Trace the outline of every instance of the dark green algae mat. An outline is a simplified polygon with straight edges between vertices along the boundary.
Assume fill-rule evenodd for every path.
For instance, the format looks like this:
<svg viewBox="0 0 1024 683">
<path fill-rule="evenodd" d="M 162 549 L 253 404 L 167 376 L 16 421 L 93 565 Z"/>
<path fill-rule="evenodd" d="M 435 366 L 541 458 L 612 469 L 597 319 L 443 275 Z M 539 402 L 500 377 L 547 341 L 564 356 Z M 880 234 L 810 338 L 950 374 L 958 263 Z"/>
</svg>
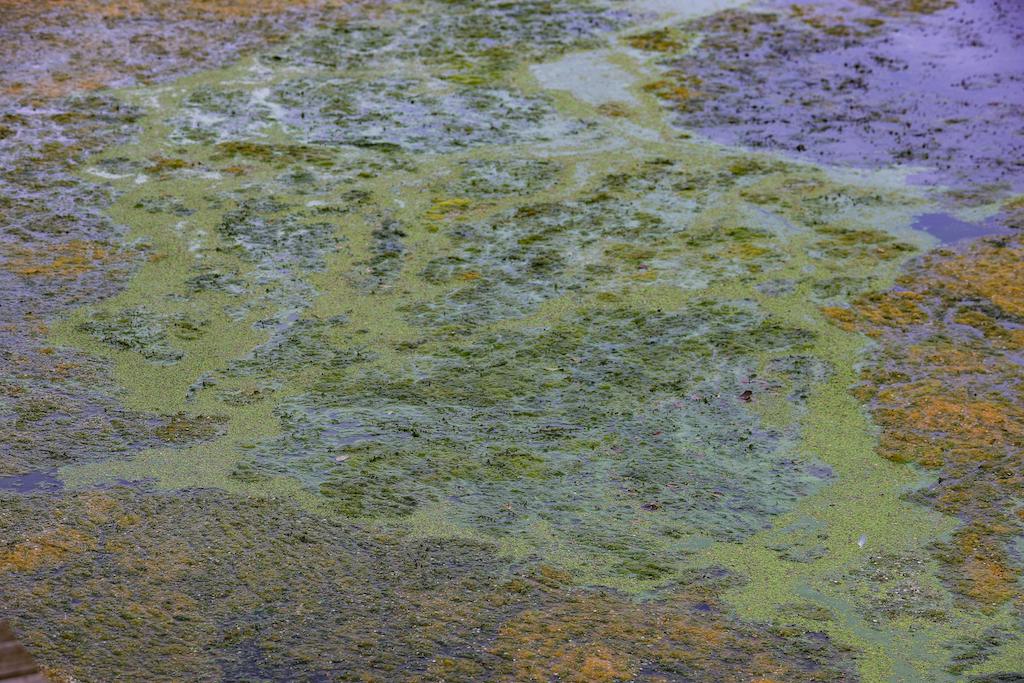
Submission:
<svg viewBox="0 0 1024 683">
<path fill-rule="evenodd" d="M 1024 681 L 1024 384 L 1024 188 L 1021 13 L 997 0 L 832 0 L 800 5 L 723 1 L 326 2 L 0 0 L 0 53 L 0 289 L 0 607 L 52 681 Z"/>
</svg>

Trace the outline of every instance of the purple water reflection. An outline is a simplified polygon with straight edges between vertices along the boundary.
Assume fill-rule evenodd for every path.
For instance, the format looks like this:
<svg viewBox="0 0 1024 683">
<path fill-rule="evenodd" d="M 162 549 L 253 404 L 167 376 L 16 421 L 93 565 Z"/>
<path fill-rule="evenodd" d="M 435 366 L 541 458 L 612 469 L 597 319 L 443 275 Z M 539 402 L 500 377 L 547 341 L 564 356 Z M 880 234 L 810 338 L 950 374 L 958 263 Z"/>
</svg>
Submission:
<svg viewBox="0 0 1024 683">
<path fill-rule="evenodd" d="M 821 162 L 876 167 L 899 165 L 922 168 L 909 181 L 922 185 L 985 186 L 1024 190 L 1024 11 L 1017 0 L 967 0 L 932 14 L 899 10 L 908 3 L 871 1 L 825 0 L 796 7 L 780 0 L 754 9 L 720 13 L 692 25 L 706 37 L 692 54 L 670 63 L 672 67 L 699 80 L 699 95 L 678 107 L 678 122 L 726 143 L 777 149 Z"/>
<path fill-rule="evenodd" d="M 57 493 L 63 488 L 63 484 L 57 476 L 55 471 L 37 471 L 19 475 L 0 476 L 0 491 L 10 491 L 18 493 L 44 492 L 49 493 Z"/>
</svg>

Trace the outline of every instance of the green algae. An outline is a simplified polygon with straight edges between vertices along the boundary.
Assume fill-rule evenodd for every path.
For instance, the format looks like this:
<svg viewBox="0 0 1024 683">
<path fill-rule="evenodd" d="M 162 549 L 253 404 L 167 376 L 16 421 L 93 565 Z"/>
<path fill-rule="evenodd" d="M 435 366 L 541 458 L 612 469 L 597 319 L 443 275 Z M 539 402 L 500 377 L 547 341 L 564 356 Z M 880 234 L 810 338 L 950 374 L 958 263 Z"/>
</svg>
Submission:
<svg viewBox="0 0 1024 683">
<path fill-rule="evenodd" d="M 816 387 L 808 405 L 812 406 L 805 419 L 806 446 L 833 469 L 837 484 L 822 491 L 819 497 L 804 500 L 793 515 L 783 516 L 765 538 L 741 547 L 717 547 L 708 552 L 708 561 L 743 567 L 743 573 L 751 577 L 750 583 L 733 600 L 742 613 L 754 618 L 767 618 L 786 597 L 796 594 L 819 600 L 821 605 L 831 610 L 836 622 L 831 633 L 868 654 L 861 670 L 867 680 L 883 680 L 916 675 L 905 651 L 898 653 L 899 663 L 886 648 L 892 636 L 868 629 L 864 616 L 854 613 L 844 596 L 830 596 L 834 575 L 843 567 L 857 567 L 864 554 L 856 541 L 863 535 L 872 548 L 916 549 L 920 554 L 941 522 L 936 515 L 927 514 L 901 500 L 901 494 L 916 482 L 912 474 L 880 462 L 874 452 L 875 438 L 859 405 L 844 390 L 856 381 L 852 363 L 862 342 L 852 336 L 823 326 L 823 339 L 817 351 L 829 361 L 834 372 L 827 382 Z M 823 547 L 809 562 L 790 562 L 770 550 L 770 544 L 787 542 L 786 523 L 795 513 L 818 521 L 828 532 L 817 539 Z M 909 640 L 905 635 L 900 641 L 905 648 Z M 856 479 L 856 486 L 842 484 Z"/>
<path fill-rule="evenodd" d="M 478 529 L 488 538 L 516 537 L 518 546 L 564 558 L 584 582 L 636 588 L 657 586 L 686 567 L 693 549 L 715 539 L 743 538 L 807 492 L 816 478 L 751 467 L 801 461 L 789 436 L 722 420 L 725 410 L 744 416 L 738 382 L 770 357 L 813 346 L 804 320 L 790 330 L 759 317 L 752 301 L 731 308 L 697 300 L 670 314 L 603 305 L 590 314 L 580 300 L 541 328 L 521 327 L 490 337 L 480 325 L 527 316 L 547 300 L 558 301 L 589 290 L 618 298 L 619 290 L 650 288 L 660 276 L 696 269 L 740 293 L 785 262 L 779 250 L 742 246 L 771 240 L 771 235 L 742 227 L 721 229 L 722 220 L 744 220 L 727 202 L 715 202 L 702 222 L 691 201 L 653 199 L 693 185 L 680 164 L 659 158 L 634 170 L 600 176 L 584 199 L 492 207 L 479 222 L 450 212 L 440 219 L 452 227 L 430 233 L 409 207 L 382 219 L 366 215 L 345 238 L 349 257 L 326 255 L 341 226 L 324 225 L 313 235 L 287 211 L 299 203 L 284 193 L 245 200 L 239 193 L 262 173 L 254 169 L 213 195 L 209 178 L 154 180 L 162 194 L 196 198 L 196 223 L 217 226 L 204 234 L 203 266 L 229 272 L 252 312 L 243 316 L 218 301 L 210 315 L 216 348 L 183 339 L 184 356 L 203 359 L 171 376 L 141 365 L 125 347 L 114 355 L 128 369 L 121 381 L 166 406 L 168 395 L 228 417 L 228 434 L 215 444 L 182 452 L 154 452 L 127 463 L 66 472 L 69 484 L 113 478 L 154 478 L 164 486 L 213 485 L 235 491 L 314 491 L 300 494 L 318 508 L 361 518 L 408 514 L 421 504 L 464 496 L 470 505 L 462 515 L 447 504 L 448 525 Z M 324 278 L 347 280 L 349 292 L 378 299 L 366 308 L 328 309 L 343 318 L 332 337 L 314 331 L 315 319 L 282 321 L 282 312 L 304 310 L 312 279 L 260 270 L 268 260 L 302 270 L 325 269 Z M 192 269 L 171 258 L 148 264 L 118 304 L 164 291 L 164 307 L 173 311 L 182 285 L 196 282 Z M 219 404 L 207 387 L 224 388 L 245 375 L 266 378 L 278 406 Z M 530 386 L 549 392 L 551 405 L 536 424 L 486 409 L 530 393 Z M 774 172 L 753 164 L 738 175 L 735 158 L 723 157 L 716 187 L 737 193 L 747 176 Z M 423 272 L 440 292 L 443 308 L 421 288 L 419 297 L 380 291 L 387 280 L 398 290 Z M 654 481 L 646 471 L 656 460 L 713 444 L 713 450 L 679 471 L 666 460 Z M 640 395 L 655 402 L 684 401 L 678 412 L 629 417 Z M 155 252 L 175 247 L 177 215 L 161 236 L 151 221 L 145 234 Z M 268 315 L 282 328 L 248 354 L 238 353 Z M 568 500 L 593 500 L 611 485 L 624 489 L 603 508 L 575 510 Z M 445 260 L 466 265 L 440 278 L 438 261 L 427 257 L 447 244 Z M 285 290 L 275 296 L 244 296 L 260 278 Z M 593 261 L 580 271 L 565 262 L 565 254 L 593 252 Z M 397 347 L 388 320 L 407 326 L 408 351 Z M 598 405 L 580 387 L 594 387 L 607 411 L 586 416 L 584 405 Z M 357 349 L 390 337 L 384 359 Z M 460 350 L 447 341 L 456 332 L 477 338 Z M 752 483 L 709 495 L 742 473 Z M 774 460 L 759 455 L 773 439 L 781 439 Z M 436 412 L 443 406 L 475 406 L 474 413 Z M 550 411 L 559 404 L 568 419 L 561 427 Z M 480 442 L 480 456 L 466 459 L 466 447 Z M 124 199 L 139 205 L 145 185 Z M 665 446 L 645 435 L 672 434 Z M 373 279 L 370 290 L 364 277 L 352 277 L 353 266 Z M 628 451 L 647 443 L 633 465 Z M 560 370 L 568 358 L 576 358 L 574 372 Z M 484 441 L 475 433 L 477 424 L 491 432 Z M 845 250 L 822 258 L 855 258 Z M 280 428 L 287 437 L 263 441 Z M 758 502 L 771 492 L 781 503 Z M 747 510 L 731 520 L 728 508 Z M 503 422 L 516 431 L 493 432 Z M 625 418 L 618 434 L 607 430 Z M 249 155 L 250 165 L 269 160 Z M 626 369 L 644 373 L 632 381 Z M 734 440 L 736 430 L 752 436 Z M 461 355 L 470 365 L 452 364 Z"/>
</svg>

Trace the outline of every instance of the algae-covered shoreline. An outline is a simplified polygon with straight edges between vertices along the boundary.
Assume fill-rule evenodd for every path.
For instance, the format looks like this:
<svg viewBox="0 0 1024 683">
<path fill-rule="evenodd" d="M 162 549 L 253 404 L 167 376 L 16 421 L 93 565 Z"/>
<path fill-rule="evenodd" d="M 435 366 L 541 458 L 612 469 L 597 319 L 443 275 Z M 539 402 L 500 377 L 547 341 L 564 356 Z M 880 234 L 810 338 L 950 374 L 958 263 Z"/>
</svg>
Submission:
<svg viewBox="0 0 1024 683">
<path fill-rule="evenodd" d="M 958 131 L 929 132 L 937 142 L 904 155 L 905 140 L 866 126 L 872 155 L 848 157 L 807 131 L 806 107 L 850 107 L 833 83 L 802 103 L 740 100 L 728 73 L 768 83 L 779 73 L 778 45 L 826 62 L 835 54 L 913 62 L 892 36 L 931 35 L 950 17 L 978 15 L 977 4 L 876 2 L 673 8 L 672 4 L 564 2 L 224 5 L 53 5 L 38 21 L 101 19 L 109 31 L 132 31 L 148 16 L 200 45 L 238 30 L 238 53 L 178 53 L 189 75 L 130 76 L 146 55 L 103 64 L 112 77 L 89 95 L 8 87 L 6 98 L 38 113 L 7 121 L 19 146 L 7 148 L 3 285 L 8 293 L 3 385 L 4 471 L 14 478 L 53 472 L 59 487 L 0 490 L 6 548 L 0 556 L 9 615 L 53 680 L 732 680 L 823 681 L 1002 680 L 1024 672 L 1021 626 L 1020 329 L 1017 157 L 1006 146 L 999 174 L 971 175 L 978 157 L 957 165 Z M 999 236 L 943 247 L 914 225 L 932 214 L 952 215 Z M 880 93 L 893 83 L 860 70 L 865 105 L 898 129 L 900 115 Z M 39 176 L 57 178 L 73 201 L 49 215 Z M 752 150 L 750 134 L 769 113 L 793 125 Z M 975 125 L 978 140 L 1013 122 L 1003 109 Z M 961 112 L 988 111 L 980 98 L 941 104 Z M 740 56 L 733 46 L 754 34 L 760 52 Z M 39 125 L 40 103 L 68 110 Z M 75 138 L 82 155 L 69 163 L 61 148 Z M 993 70 L 1009 82 L 1020 75 L 996 59 Z"/>
</svg>

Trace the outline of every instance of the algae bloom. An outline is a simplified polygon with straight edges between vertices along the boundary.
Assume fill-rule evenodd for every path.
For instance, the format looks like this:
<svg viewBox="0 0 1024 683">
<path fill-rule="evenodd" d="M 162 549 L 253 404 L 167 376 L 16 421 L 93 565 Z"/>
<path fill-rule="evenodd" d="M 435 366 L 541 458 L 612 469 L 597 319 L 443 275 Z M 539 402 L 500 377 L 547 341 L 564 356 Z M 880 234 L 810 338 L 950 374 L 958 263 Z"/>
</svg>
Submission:
<svg viewBox="0 0 1024 683">
<path fill-rule="evenodd" d="M 9 649 L 49 682 L 164 681 L 786 681 L 1024 681 L 1024 130 L 1024 18 L 1012 0 L 695 0 L 347 0 L 0 0 L 0 533 L 0 571 Z"/>
</svg>

